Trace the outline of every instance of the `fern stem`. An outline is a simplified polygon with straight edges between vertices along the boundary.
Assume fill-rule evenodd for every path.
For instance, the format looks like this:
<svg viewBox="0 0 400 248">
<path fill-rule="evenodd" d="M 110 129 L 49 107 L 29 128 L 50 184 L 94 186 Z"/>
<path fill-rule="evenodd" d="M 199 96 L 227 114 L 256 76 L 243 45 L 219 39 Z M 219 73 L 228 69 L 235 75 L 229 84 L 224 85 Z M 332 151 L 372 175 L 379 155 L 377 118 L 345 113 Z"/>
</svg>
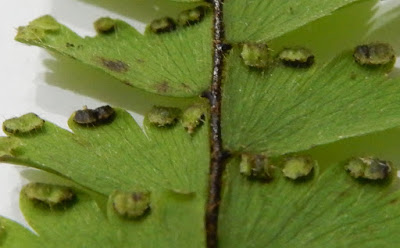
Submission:
<svg viewBox="0 0 400 248">
<path fill-rule="evenodd" d="M 210 118 L 210 131 L 211 157 L 210 164 L 209 193 L 207 203 L 205 221 L 206 233 L 207 248 L 216 248 L 218 245 L 218 217 L 221 198 L 222 179 L 224 168 L 224 152 L 222 144 L 221 131 L 221 107 L 222 91 L 221 87 L 223 74 L 224 42 L 223 10 L 223 0 L 214 0 L 212 1 L 214 12 L 214 30 L 213 46 L 214 50 L 212 84 L 209 99 L 211 107 Z"/>
</svg>

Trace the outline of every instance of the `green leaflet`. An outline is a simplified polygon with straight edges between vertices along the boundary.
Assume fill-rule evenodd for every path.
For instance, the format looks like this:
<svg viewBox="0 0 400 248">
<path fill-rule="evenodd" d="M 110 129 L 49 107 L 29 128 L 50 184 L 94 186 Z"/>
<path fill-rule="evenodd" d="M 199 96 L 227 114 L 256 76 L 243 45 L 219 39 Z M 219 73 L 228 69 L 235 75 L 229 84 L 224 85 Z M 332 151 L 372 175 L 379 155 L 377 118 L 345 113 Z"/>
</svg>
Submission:
<svg viewBox="0 0 400 248">
<path fill-rule="evenodd" d="M 148 247 L 166 247 L 170 245 L 177 247 L 193 242 L 201 248 L 205 237 L 203 223 L 204 208 L 206 195 L 209 153 L 207 127 L 199 127 L 191 136 L 180 123 L 168 128 L 160 128 L 150 125 L 146 120 L 144 133 L 128 113 L 118 108 L 112 123 L 95 126 L 81 126 L 70 119 L 69 124 L 74 134 L 47 122 L 38 130 L 33 130 L 31 133 L 0 138 L 1 155 L 1 160 L 34 167 L 62 175 L 90 189 L 108 196 L 115 190 L 131 190 L 142 189 L 152 192 L 152 210 L 144 225 L 132 225 L 134 230 L 126 231 L 124 222 L 114 220 L 115 224 L 96 234 L 99 240 L 76 239 L 80 242 L 89 242 L 87 247 L 98 247 L 104 240 L 115 245 L 115 240 L 125 241 L 133 232 L 138 234 L 133 239 Z M 44 218 L 48 213 L 43 213 L 36 208 L 24 211 L 33 228 L 43 235 L 44 240 L 60 241 L 64 235 L 71 237 L 77 234 L 72 230 L 83 229 L 89 231 L 108 224 L 92 200 L 87 200 L 85 204 L 78 200 L 76 216 L 65 216 L 65 224 L 58 230 L 46 230 L 56 222 L 61 222 L 60 215 L 50 216 L 47 223 Z M 182 230 L 172 236 L 173 230 Z M 82 223 L 75 223 L 77 219 L 82 219 Z M 119 228 L 124 230 L 121 235 Z M 84 222 L 90 220 L 94 222 Z"/>
<path fill-rule="evenodd" d="M 224 143 L 228 148 L 234 151 L 265 151 L 271 154 L 281 154 L 305 150 L 311 147 L 349 137 L 390 128 L 400 125 L 400 79 L 389 79 L 385 72 L 385 68 L 374 68 L 362 67 L 355 62 L 350 52 L 345 53 L 329 62 L 316 64 L 310 68 L 291 68 L 278 63 L 267 71 L 252 70 L 245 66 L 240 57 L 238 49 L 234 49 L 228 59 L 228 69 L 223 94 L 222 120 Z"/>
<path fill-rule="evenodd" d="M 24 132 L 9 132 L 9 137 L 0 137 L 0 160 L 26 165 L 64 176 L 85 187 L 76 189 L 78 202 L 63 211 L 39 207 L 21 195 L 21 208 L 28 222 L 39 236 L 6 219 L 0 219 L 0 247 L 205 247 L 204 214 L 209 161 L 208 124 L 197 117 L 204 112 L 194 111 L 172 127 L 155 128 L 146 118 L 143 131 L 126 111 L 117 109 L 114 121 L 105 125 L 81 126 L 69 120 L 70 132 L 62 129 L 49 122 L 29 125 Z M 381 69 L 363 68 L 354 62 L 349 52 L 331 61 L 323 63 L 317 55 L 315 65 L 308 69 L 289 68 L 279 64 L 272 64 L 273 68 L 263 71 L 248 68 L 243 63 L 235 44 L 233 51 L 227 56 L 227 68 L 223 93 L 223 143 L 234 152 L 264 152 L 269 156 L 308 149 L 312 146 L 336 141 L 348 137 L 390 128 L 400 125 L 399 80 L 388 78 Z M 277 169 L 274 174 L 275 179 L 269 183 L 250 181 L 240 175 L 238 161 L 234 158 L 227 167 L 220 221 L 220 247 L 344 247 L 393 247 L 400 242 L 398 235 L 393 235 L 400 224 L 398 178 L 386 184 L 358 182 L 346 173 L 341 163 L 328 163 L 319 157 L 320 167 L 308 181 L 294 182 L 284 178 Z M 105 71 L 129 85 L 157 94 L 184 97 L 198 95 L 209 87 L 211 72 L 211 16 L 197 25 L 160 35 L 148 34 L 142 35 L 122 21 L 107 20 L 97 29 L 104 33 L 92 38 L 81 38 L 49 16 L 44 16 L 19 29 L 17 40 L 53 50 Z M 271 0 L 225 0 L 225 17 L 228 40 L 235 42 L 273 39 L 358 0 L 287 1 Z M 126 191 L 141 190 L 151 192 L 151 212 L 139 220 L 126 221 L 114 213 L 112 203 L 106 198 L 116 190 Z M 85 192 L 85 188 L 100 193 L 95 200 Z M 316 154 L 333 151 L 323 146 L 316 148 Z M 342 140 L 330 146 L 344 146 Z M 196 2 L 196 0 L 175 0 L 179 2 Z M 376 150 L 364 148 L 361 152 Z"/>
<path fill-rule="evenodd" d="M 44 124 L 44 120 L 43 120 L 36 115 L 32 113 L 28 113 L 18 118 L 14 118 L 7 120 L 3 123 L 3 127 L 6 132 L 14 134 L 27 133 L 28 133 L 37 129 L 40 129 Z"/>
<path fill-rule="evenodd" d="M 108 194 L 116 189 L 127 190 L 136 186 L 150 190 L 159 188 L 183 193 L 204 192 L 207 180 L 208 154 L 207 127 L 199 128 L 198 132 L 191 136 L 186 131 L 180 124 L 170 128 L 159 128 L 145 123 L 145 134 L 128 113 L 116 108 L 116 116 L 113 123 L 90 127 L 82 126 L 70 120 L 69 125 L 73 133 L 46 122 L 40 130 L 35 130 L 31 133 L 19 136 L 1 137 L 0 146 L 6 154 L 11 152 L 12 156 L 4 156 L 0 158 L 2 160 L 35 167 L 62 175 L 78 183 L 102 194 Z"/>
<path fill-rule="evenodd" d="M 20 27 L 16 39 L 21 42 L 46 48 L 74 58 L 80 61 L 105 71 L 126 84 L 157 94 L 182 97 L 186 97 L 198 95 L 208 88 L 211 71 L 211 19 L 209 15 L 201 24 L 178 30 L 169 34 L 157 35 L 142 35 L 122 21 L 118 21 L 114 33 L 99 35 L 93 38 L 89 37 L 81 38 L 66 27 L 59 24 L 49 16 L 45 16 L 31 22 L 27 27 Z M 225 18 L 228 40 L 239 42 L 245 40 L 269 40 L 308 23 L 318 18 L 328 15 L 333 11 L 357 0 L 345 0 L 327 1 L 324 5 L 316 1 L 311 3 L 315 11 L 310 11 L 309 3 L 305 4 L 297 1 L 286 1 L 283 5 L 278 1 L 242 2 L 228 1 L 225 5 Z M 247 34 L 254 30 L 257 34 L 255 38 Z M 276 23 L 275 29 L 269 25 L 263 25 L 270 22 Z M 253 16 L 264 17 L 268 20 L 261 20 Z M 251 24 L 249 20 L 256 21 L 256 25 Z M 231 38 L 235 34 L 239 35 L 239 38 Z M 322 12 L 321 6 L 325 6 Z M 286 13 L 288 9 L 290 13 Z"/>
<path fill-rule="evenodd" d="M 0 158 L 5 159 L 8 157 L 12 157 L 12 151 L 16 148 L 20 146 L 20 144 L 18 140 L 12 138 L 8 138 L 2 137 L 0 139 L 1 140 L 0 145 Z"/>
<path fill-rule="evenodd" d="M 395 176 L 396 172 L 392 173 L 392 180 L 381 182 L 375 182 L 357 181 L 346 173 L 342 164 L 321 165 L 320 169 L 314 170 L 314 177 L 301 181 L 294 181 L 284 178 L 278 168 L 275 172 L 274 179 L 268 183 L 250 181 L 239 174 L 239 161 L 235 159 L 227 166 L 226 179 L 226 189 L 223 196 L 220 219 L 220 247 L 243 247 L 254 248 L 265 247 L 272 248 L 285 247 L 308 248 L 327 247 L 331 248 L 348 247 L 361 247 L 365 248 L 382 247 L 396 247 L 400 241 L 400 237 L 392 232 L 400 225 L 399 206 L 400 202 L 399 179 Z"/>
<path fill-rule="evenodd" d="M 169 192 L 159 192 L 152 195 L 152 209 L 148 215 L 139 220 L 125 220 L 115 215 L 112 205 L 108 204 L 106 213 L 104 213 L 98 204 L 86 194 L 75 189 L 78 193 L 76 202 L 70 207 L 63 209 L 50 209 L 31 201 L 21 193 L 20 206 L 29 224 L 38 233 L 38 237 L 17 224 L 5 219 L 0 219 L 4 224 L 4 228 L 6 235 L 0 247 L 22 247 L 26 248 L 41 247 L 47 247 L 51 248 L 58 247 L 83 247 L 87 248 L 104 247 L 170 247 L 183 247 L 191 244 L 191 247 L 203 247 L 203 228 L 201 224 L 201 219 L 194 216 L 202 216 L 202 209 L 198 207 L 198 196 L 192 195 L 188 196 L 180 195 Z M 181 232 L 176 232 L 177 228 Z"/>
<path fill-rule="evenodd" d="M 227 38 L 229 42 L 256 41 L 268 41 L 322 17 L 329 15 L 334 11 L 340 8 L 361 0 L 287 0 L 283 1 L 279 0 L 228 0 L 224 5 L 224 16 Z"/>
<path fill-rule="evenodd" d="M 23 247 L 30 248 L 40 248 L 45 247 L 45 242 L 42 241 L 33 233 L 19 224 L 7 219 L 0 217 L 0 223 L 3 228 L 3 232 L 0 238 L 0 247 L 15 248 Z"/>
<path fill-rule="evenodd" d="M 204 20 L 198 24 L 186 28 L 181 27 L 172 32 L 158 35 L 149 33 L 141 34 L 125 22 L 117 20 L 113 32 L 103 34 L 99 34 L 95 37 L 81 37 L 49 16 L 43 16 L 31 22 L 28 26 L 19 28 L 16 40 L 27 44 L 40 46 L 63 54 L 100 69 L 115 77 L 124 83 L 156 94 L 183 97 L 188 97 L 198 95 L 208 88 L 212 68 L 211 63 L 212 48 L 211 23 L 212 17 L 208 14 Z"/>
</svg>

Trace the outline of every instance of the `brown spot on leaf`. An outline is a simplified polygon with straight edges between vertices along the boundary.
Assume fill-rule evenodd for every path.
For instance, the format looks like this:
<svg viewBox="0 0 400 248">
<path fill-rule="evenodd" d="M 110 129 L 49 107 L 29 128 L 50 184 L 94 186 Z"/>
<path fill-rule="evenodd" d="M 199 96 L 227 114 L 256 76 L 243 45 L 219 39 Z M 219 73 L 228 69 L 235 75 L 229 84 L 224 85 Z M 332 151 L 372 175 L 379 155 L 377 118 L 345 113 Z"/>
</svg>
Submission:
<svg viewBox="0 0 400 248">
<path fill-rule="evenodd" d="M 142 59 L 137 59 L 136 61 L 139 63 L 144 63 L 144 60 Z"/>
<path fill-rule="evenodd" d="M 187 84 L 183 83 L 181 83 L 182 88 L 186 90 L 187 91 L 191 91 L 191 89 Z"/>
<path fill-rule="evenodd" d="M 341 192 L 338 196 L 341 198 L 346 197 L 350 194 L 346 191 Z"/>
<path fill-rule="evenodd" d="M 132 86 L 132 83 L 130 81 L 126 80 L 122 81 L 123 84 L 130 86 Z"/>
<path fill-rule="evenodd" d="M 120 72 L 120 73 L 128 71 L 129 67 L 127 64 L 122 61 L 118 60 L 110 60 L 103 58 L 101 58 L 101 62 L 103 66 L 112 71 L 116 72 Z"/>
<path fill-rule="evenodd" d="M 164 81 L 164 82 L 159 83 L 155 85 L 155 87 L 157 91 L 157 92 L 161 93 L 165 93 L 169 91 L 170 87 L 168 83 L 169 82 Z"/>
</svg>

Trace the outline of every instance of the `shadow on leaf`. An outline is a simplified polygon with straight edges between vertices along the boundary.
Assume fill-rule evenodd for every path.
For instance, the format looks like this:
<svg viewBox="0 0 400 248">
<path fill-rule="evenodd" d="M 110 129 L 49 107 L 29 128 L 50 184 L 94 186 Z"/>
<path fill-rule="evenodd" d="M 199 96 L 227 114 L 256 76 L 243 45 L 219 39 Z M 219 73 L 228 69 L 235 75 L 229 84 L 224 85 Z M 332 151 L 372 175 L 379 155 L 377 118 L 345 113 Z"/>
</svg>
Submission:
<svg viewBox="0 0 400 248">
<path fill-rule="evenodd" d="M 50 70 L 46 75 L 46 82 L 50 85 L 73 91 L 108 103 L 114 106 L 119 106 L 143 115 L 149 111 L 153 105 L 181 106 L 185 106 L 191 103 L 193 99 L 185 98 L 187 99 L 166 97 L 153 94 L 122 84 L 117 80 L 99 70 L 89 67 L 69 58 L 54 54 L 54 59 L 48 59 L 43 62 Z M 47 93 L 39 87 L 37 92 L 39 104 L 48 107 L 52 105 L 46 103 Z M 54 106 L 54 98 L 52 101 Z M 79 105 L 85 105 L 83 103 Z"/>
</svg>

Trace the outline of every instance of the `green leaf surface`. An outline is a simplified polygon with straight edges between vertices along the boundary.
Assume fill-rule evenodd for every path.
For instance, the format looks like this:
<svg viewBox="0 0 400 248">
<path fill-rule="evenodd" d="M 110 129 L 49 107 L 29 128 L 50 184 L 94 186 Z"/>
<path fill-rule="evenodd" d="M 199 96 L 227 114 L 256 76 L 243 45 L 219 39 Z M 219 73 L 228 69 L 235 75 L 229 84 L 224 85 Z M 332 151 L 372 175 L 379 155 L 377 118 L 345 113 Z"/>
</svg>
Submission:
<svg viewBox="0 0 400 248">
<path fill-rule="evenodd" d="M 104 247 L 182 247 L 190 245 L 193 247 L 203 247 L 203 236 L 204 232 L 201 220 L 198 216 L 202 216 L 202 208 L 197 207 L 199 200 L 195 195 L 184 196 L 169 192 L 158 192 L 152 194 L 151 211 L 145 216 L 138 220 L 127 220 L 116 215 L 111 204 L 107 205 L 107 213 L 103 212 L 101 207 L 88 195 L 75 189 L 78 193 L 75 202 L 68 207 L 52 209 L 37 202 L 29 200 L 25 195 L 21 193 L 20 206 L 28 222 L 38 235 L 38 237 L 20 226 L 5 219 L 0 220 L 5 223 L 4 227 L 5 235 L 3 242 L 4 247 L 22 247 L 26 248 L 39 247 L 83 247 L 87 248 Z M 177 228 L 181 232 L 174 232 Z"/>
<path fill-rule="evenodd" d="M 228 148 L 234 151 L 264 151 L 270 154 L 282 154 L 304 150 L 317 145 L 333 142 L 344 138 L 395 127 L 400 124 L 400 79 L 390 79 L 386 74 L 387 68 L 374 68 L 361 66 L 355 62 L 350 52 L 346 52 L 331 61 L 320 63 L 316 59 L 316 64 L 309 68 L 297 68 L 287 67 L 279 63 L 264 71 L 250 69 L 244 65 L 236 48 L 228 58 L 228 66 L 223 94 L 222 120 L 224 143 Z"/>
<path fill-rule="evenodd" d="M 397 170 L 393 170 L 392 178 L 386 181 L 378 182 L 359 181 L 353 178 L 346 173 L 342 164 L 322 165 L 320 169 L 314 170 L 313 177 L 300 181 L 294 181 L 283 177 L 282 172 L 276 169 L 273 181 L 266 183 L 251 181 L 239 174 L 239 161 L 235 159 L 227 166 L 225 190 L 222 202 L 220 220 L 220 247 L 244 247 L 253 248 L 266 247 L 270 248 L 287 247 L 301 248 L 306 247 L 327 247 L 331 248 L 348 247 L 358 247 L 369 248 L 378 247 L 396 247 L 400 241 L 400 236 L 394 234 L 400 224 L 399 206 L 400 202 L 399 180 L 395 175 Z"/>
<path fill-rule="evenodd" d="M 398 150 L 378 147 L 375 136 L 346 143 L 346 138 L 400 126 L 400 80 L 388 77 L 388 67 L 361 67 L 348 51 L 333 59 L 328 59 L 337 49 L 327 50 L 324 44 L 307 48 L 316 51 L 315 64 L 308 68 L 292 68 L 275 61 L 266 70 L 250 68 L 244 64 L 238 47 L 244 42 L 272 40 L 263 57 L 253 53 L 246 57 L 253 60 L 269 58 L 261 64 L 268 67 L 270 52 L 274 57 L 285 44 L 309 44 L 309 36 L 296 41 L 297 33 L 283 35 L 359 0 L 227 0 L 223 3 L 227 42 L 233 43 L 233 49 L 226 53 L 222 103 L 222 142 L 233 156 L 226 167 L 219 221 L 219 247 L 269 247 L 326 247 L 330 248 L 355 247 L 396 247 L 400 239 L 395 233 L 400 225 L 400 202 L 399 179 L 395 176 L 397 167 L 393 167 L 390 179 L 374 182 L 354 179 L 344 170 L 343 157 L 359 155 L 366 152 L 390 154 L 397 158 Z M 30 199 L 22 192 L 20 200 L 20 207 L 33 232 L 7 219 L 0 218 L 0 247 L 30 248 L 35 247 L 94 247 L 206 247 L 204 219 L 206 204 L 210 155 L 208 118 L 202 104 L 191 109 L 175 111 L 181 119 L 175 124 L 175 116 L 160 124 L 159 116 L 167 110 L 159 105 L 154 118 L 145 118 L 143 130 L 125 110 L 117 109 L 112 121 L 96 122 L 97 115 L 90 111 L 94 124 L 82 125 L 75 123 L 73 114 L 68 123 L 71 131 L 63 129 L 32 114 L 5 122 L 3 128 L 8 137 L 0 137 L 0 160 L 36 168 L 64 177 L 77 195 L 73 203 L 63 208 L 54 207 L 58 201 L 72 198 L 52 192 L 33 192 Z M 46 48 L 104 71 L 128 85 L 156 94 L 177 97 L 196 97 L 209 88 L 212 71 L 212 18 L 210 12 L 202 22 L 188 27 L 179 27 L 174 32 L 159 34 L 147 32 L 143 35 L 123 21 L 107 19 L 97 23 L 98 36 L 81 37 L 49 16 L 44 16 L 19 29 L 16 39 L 21 42 Z M 304 150 L 327 143 L 310 151 L 319 163 L 307 177 L 296 181 L 285 178 L 279 165 L 266 163 L 282 158 L 270 157 Z M 150 210 L 146 209 L 147 202 L 131 214 L 147 212 L 139 218 L 129 220 L 117 215 L 115 209 L 126 203 L 114 204 L 111 199 L 117 192 L 149 192 Z M 241 152 L 256 155 L 252 169 L 265 170 L 274 178 L 267 182 L 250 180 L 239 173 L 239 158 Z M 398 130 L 388 130 L 385 137 L 399 137 Z M 173 0 L 177 2 L 195 3 L 199 0 Z M 296 170 L 288 174 L 295 178 L 300 173 Z M 79 118 L 83 123 L 86 119 L 84 110 Z M 48 200 L 46 205 L 37 202 L 41 199 Z M 346 8 L 346 16 L 353 8 Z M 363 11 L 371 8 L 365 5 Z"/>
<path fill-rule="evenodd" d="M 6 218 L 0 217 L 0 224 L 3 230 L 0 239 L 0 247 L 15 248 L 25 247 L 28 248 L 40 248 L 45 247 L 45 243 L 44 243 L 33 233 L 19 224 Z"/>
<path fill-rule="evenodd" d="M 208 14 L 203 21 L 198 24 L 187 27 L 178 27 L 176 31 L 162 34 L 155 34 L 148 32 L 144 35 L 141 34 L 128 24 L 119 20 L 115 20 L 115 27 L 113 32 L 101 33 L 94 37 L 81 37 L 65 26 L 60 24 L 50 16 L 43 16 L 31 22 L 28 26 L 19 28 L 16 40 L 27 44 L 40 46 L 73 58 L 104 71 L 115 77 L 124 83 L 156 94 L 183 97 L 197 96 L 209 87 L 209 76 L 211 72 L 212 55 L 211 16 Z"/>
<path fill-rule="evenodd" d="M 191 136 L 180 123 L 168 128 L 158 128 L 145 121 L 145 133 L 127 112 L 117 109 L 112 123 L 93 126 L 83 126 L 75 123 L 71 117 L 69 125 L 73 133 L 47 122 L 40 128 L 25 134 L 9 134 L 11 137 L 1 137 L 0 142 L 3 156 L 1 160 L 34 167 L 62 175 L 90 189 L 108 196 L 115 190 L 145 190 L 151 192 L 152 208 L 150 216 L 141 224 L 127 224 L 123 220 L 113 224 L 109 224 L 93 200 L 84 200 L 87 198 L 78 198 L 78 205 L 65 213 L 54 212 L 55 215 L 48 215 L 48 210 L 34 208 L 22 196 L 22 207 L 30 224 L 47 241 L 54 245 L 64 239 L 68 240 L 76 234 L 76 230 L 86 230 L 74 245 L 71 240 L 66 247 L 99 247 L 104 242 L 110 247 L 130 247 L 134 243 L 144 247 L 180 247 L 193 243 L 198 247 L 203 247 L 205 237 L 203 220 L 208 170 L 208 128 L 200 127 Z M 64 223 L 54 228 L 47 228 L 57 223 Z M 95 239 L 85 239 L 89 236 L 95 236 Z M 89 242 L 82 246 L 78 242 Z M 175 234 L 175 229 L 181 230 Z M 126 224 L 130 228 L 125 229 Z"/>
<path fill-rule="evenodd" d="M 270 0 L 228 0 L 224 5 L 224 17 L 227 39 L 231 42 L 256 41 L 268 41 L 320 18 L 332 14 L 332 12 L 340 8 L 360 0 Z"/>
<path fill-rule="evenodd" d="M 149 190 L 159 188 L 188 193 L 193 192 L 204 192 L 206 183 L 208 162 L 208 150 L 207 127 L 202 127 L 193 135 L 189 135 L 180 124 L 170 128 L 158 128 L 145 122 L 145 133 L 128 113 L 116 108 L 116 116 L 112 123 L 98 126 L 84 126 L 77 124 L 70 118 L 69 125 L 73 133 L 58 127 L 50 122 L 46 122 L 41 129 L 24 135 L 12 135 L 0 138 L 0 147 L 4 148 L 4 153 L 10 153 L 14 156 L 4 156 L 0 158 L 3 160 L 35 167 L 60 174 L 78 183 L 102 194 L 110 194 L 114 189 L 128 190 L 135 186 L 144 187 Z"/>
</svg>

